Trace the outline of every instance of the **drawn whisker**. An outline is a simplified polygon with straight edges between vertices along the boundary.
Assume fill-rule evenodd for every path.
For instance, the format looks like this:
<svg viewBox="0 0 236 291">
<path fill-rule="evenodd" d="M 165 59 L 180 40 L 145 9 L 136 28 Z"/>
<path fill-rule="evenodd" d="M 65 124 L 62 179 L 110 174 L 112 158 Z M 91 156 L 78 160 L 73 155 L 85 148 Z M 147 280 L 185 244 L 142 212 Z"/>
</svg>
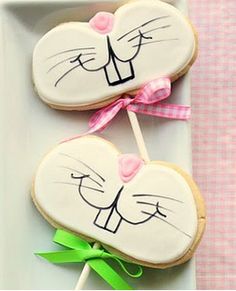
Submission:
<svg viewBox="0 0 236 291">
<path fill-rule="evenodd" d="M 105 182 L 105 179 L 97 172 L 84 162 L 74 157 L 64 153 L 59 153 L 59 154 L 67 157 L 71 159 L 73 159 L 73 160 L 78 162 L 86 167 L 96 175 L 104 182 Z"/>
<path fill-rule="evenodd" d="M 142 36 L 143 34 L 144 36 L 149 33 L 153 32 L 160 29 L 165 29 L 171 27 L 171 25 L 163 25 L 165 26 L 161 26 L 144 32 L 142 32 Z M 137 35 L 129 39 L 128 42 L 130 42 L 134 40 L 135 39 L 140 37 L 140 34 Z"/>
<path fill-rule="evenodd" d="M 157 205 L 158 204 L 146 202 L 140 201 L 135 202 L 138 204 L 153 206 L 156 207 Z M 168 208 L 158 205 L 158 208 L 165 210 L 172 213 L 176 213 L 174 211 Z"/>
<path fill-rule="evenodd" d="M 50 59 L 59 55 L 75 51 L 80 51 L 93 50 L 96 48 L 94 47 L 85 47 L 81 48 L 75 48 L 62 51 L 52 55 L 46 58 L 49 59 Z"/>
<path fill-rule="evenodd" d="M 86 174 L 82 172 L 72 168 L 63 166 L 57 166 L 60 168 L 67 169 L 67 170 L 75 172 L 82 175 L 86 175 Z M 99 183 L 99 182 L 94 179 L 89 175 L 87 178 L 91 180 L 101 187 L 103 187 L 103 185 Z"/>
<path fill-rule="evenodd" d="M 150 20 L 135 28 L 127 32 L 117 39 L 117 41 L 119 41 L 125 37 L 139 29 L 148 25 L 149 25 L 149 24 L 162 19 L 168 18 L 171 16 L 166 15 L 168 16 L 162 16 L 154 18 Z"/>
<path fill-rule="evenodd" d="M 48 73 L 54 69 L 61 64 L 70 60 L 72 60 L 76 58 L 77 56 L 78 58 L 78 54 L 73 56 L 72 56 L 62 60 L 54 65 L 48 69 L 47 73 Z M 96 54 L 96 53 L 86 53 L 81 56 L 97 55 Z"/>
<path fill-rule="evenodd" d="M 66 182 L 65 182 L 56 181 L 52 183 L 58 184 L 69 185 L 73 186 L 77 186 L 79 188 L 83 188 L 88 189 L 102 193 L 104 193 L 104 191 L 96 188 L 91 187 L 78 184 L 74 183 Z"/>
<path fill-rule="evenodd" d="M 182 201 L 171 197 L 159 195 L 153 194 L 134 194 L 131 196 L 136 197 L 154 197 L 161 198 L 173 201 L 180 203 L 183 203 L 181 204 L 185 203 Z"/>
<path fill-rule="evenodd" d="M 162 216 L 163 217 L 167 218 L 167 215 L 161 212 L 160 209 L 166 209 L 163 207 L 159 206 L 159 202 L 155 203 L 151 203 L 139 201 L 135 202 L 138 204 L 146 205 L 150 206 L 155 207 L 156 211 L 153 215 L 158 214 Z"/>
<path fill-rule="evenodd" d="M 191 239 L 193 237 L 191 236 L 187 233 L 182 230 L 173 224 L 169 222 L 164 219 L 163 219 L 160 217 L 144 211 L 142 211 L 142 213 L 151 216 L 149 217 L 154 217 L 162 221 L 172 227 L 178 231 Z"/>
<path fill-rule="evenodd" d="M 133 47 L 139 47 L 145 45 L 147 45 L 155 43 L 164 42 L 175 41 L 180 40 L 178 38 L 174 38 L 172 39 L 165 39 L 153 41 L 143 43 L 139 44 L 133 45 Z"/>
<path fill-rule="evenodd" d="M 67 71 L 60 77 L 58 78 L 54 85 L 56 88 L 58 84 L 64 77 L 65 77 L 70 73 L 77 68 L 81 66 L 81 64 L 80 62 L 79 64 L 78 64 Z M 92 61 L 96 59 L 95 58 L 91 58 L 91 59 L 84 61 L 82 64 L 84 64 Z"/>
</svg>

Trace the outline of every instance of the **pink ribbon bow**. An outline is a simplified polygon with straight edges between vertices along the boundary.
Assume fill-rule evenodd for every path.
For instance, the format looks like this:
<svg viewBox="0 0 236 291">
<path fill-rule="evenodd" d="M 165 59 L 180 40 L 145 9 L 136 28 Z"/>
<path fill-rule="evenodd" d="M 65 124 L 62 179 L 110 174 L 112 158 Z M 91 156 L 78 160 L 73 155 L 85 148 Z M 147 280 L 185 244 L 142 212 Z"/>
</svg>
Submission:
<svg viewBox="0 0 236 291">
<path fill-rule="evenodd" d="M 117 100 L 108 106 L 101 109 L 92 115 L 89 121 L 89 129 L 84 135 L 93 133 L 105 129 L 111 121 L 118 113 L 122 109 L 124 109 L 138 113 L 172 119 L 185 120 L 189 119 L 191 114 L 191 110 L 190 106 L 173 104 L 159 103 L 163 100 L 169 97 L 171 93 L 171 82 L 169 78 L 159 78 L 148 83 L 141 89 L 139 91 L 135 97 L 132 97 L 128 95 L 123 95 L 123 98 Z M 73 139 L 77 137 L 71 138 Z"/>
</svg>

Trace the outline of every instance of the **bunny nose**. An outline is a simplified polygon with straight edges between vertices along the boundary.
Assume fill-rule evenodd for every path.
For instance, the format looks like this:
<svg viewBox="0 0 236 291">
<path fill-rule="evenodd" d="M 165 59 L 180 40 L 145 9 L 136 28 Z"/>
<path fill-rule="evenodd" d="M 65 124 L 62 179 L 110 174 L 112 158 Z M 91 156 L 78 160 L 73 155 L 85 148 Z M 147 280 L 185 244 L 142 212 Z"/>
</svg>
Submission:
<svg viewBox="0 0 236 291">
<path fill-rule="evenodd" d="M 119 174 L 122 181 L 125 182 L 125 183 L 130 181 L 138 172 L 143 165 L 144 163 L 144 161 L 135 155 L 133 154 L 124 154 L 126 155 L 121 155 L 119 158 Z"/>
<path fill-rule="evenodd" d="M 112 13 L 104 12 L 98 12 L 89 22 L 90 26 L 96 31 L 101 34 L 107 34 L 112 31 L 114 24 L 114 16 Z"/>
</svg>

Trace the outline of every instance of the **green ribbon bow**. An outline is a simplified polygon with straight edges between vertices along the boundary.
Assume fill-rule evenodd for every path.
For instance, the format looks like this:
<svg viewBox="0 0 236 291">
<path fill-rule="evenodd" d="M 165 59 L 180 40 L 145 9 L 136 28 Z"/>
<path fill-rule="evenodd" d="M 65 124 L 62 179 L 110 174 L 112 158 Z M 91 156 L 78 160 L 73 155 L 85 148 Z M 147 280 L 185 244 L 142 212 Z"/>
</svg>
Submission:
<svg viewBox="0 0 236 291">
<path fill-rule="evenodd" d="M 124 264 L 121 259 L 117 256 L 109 253 L 102 249 L 93 249 L 89 243 L 75 235 L 63 230 L 58 229 L 54 237 L 53 241 L 68 248 L 68 249 L 60 251 L 43 253 L 35 253 L 39 256 L 42 257 L 52 263 L 78 263 L 83 262 L 88 263 L 90 267 L 100 275 L 113 289 L 118 290 L 131 290 L 133 289 L 112 267 L 105 262 L 106 259 L 113 259 L 119 264 L 123 271 L 131 277 L 136 278 L 141 277 L 143 272 L 141 266 L 138 266 L 138 271 L 134 274 L 130 273 L 126 268 Z"/>
</svg>

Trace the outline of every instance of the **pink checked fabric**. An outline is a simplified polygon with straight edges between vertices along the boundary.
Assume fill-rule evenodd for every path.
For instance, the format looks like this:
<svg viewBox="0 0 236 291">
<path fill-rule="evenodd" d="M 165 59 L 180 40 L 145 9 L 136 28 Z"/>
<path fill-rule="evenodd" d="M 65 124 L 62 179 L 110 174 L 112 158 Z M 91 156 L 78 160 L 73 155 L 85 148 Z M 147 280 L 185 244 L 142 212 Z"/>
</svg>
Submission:
<svg viewBox="0 0 236 291">
<path fill-rule="evenodd" d="M 197 281 L 199 289 L 236 289 L 236 0 L 189 0 L 191 18 L 199 33 L 200 43 L 200 52 L 198 60 L 192 71 L 192 107 L 193 161 L 194 176 L 202 191 L 206 201 L 208 213 L 208 224 L 204 238 L 197 253 Z"/>
<path fill-rule="evenodd" d="M 144 87 L 140 89 L 136 96 L 133 97 L 125 94 L 119 99 L 106 107 L 101 109 L 94 114 L 91 118 L 89 122 L 89 127 L 90 129 L 88 133 L 92 133 L 106 127 L 118 113 L 122 109 L 138 113 L 166 118 L 177 119 L 181 119 L 185 120 L 189 119 L 191 113 L 191 109 L 189 105 L 184 105 L 161 103 L 160 102 L 166 99 L 170 96 L 171 92 L 171 82 L 169 78 L 160 78 L 151 81 L 147 83 Z"/>
<path fill-rule="evenodd" d="M 171 104 L 161 103 L 160 102 L 166 99 L 170 96 L 171 92 L 171 82 L 169 78 L 160 78 L 151 81 L 147 83 L 144 87 L 140 89 L 136 96 L 133 97 L 125 94 L 124 96 L 106 107 L 102 108 L 94 114 L 92 116 L 89 121 L 89 131 L 85 134 L 92 133 L 102 130 L 108 126 L 108 125 L 117 114 L 122 109 L 139 113 L 167 118 L 180 119 L 186 120 L 190 117 L 191 111 L 190 106 L 186 105 Z"/>
<path fill-rule="evenodd" d="M 171 82 L 169 78 L 163 78 L 156 79 L 149 82 L 142 88 L 138 92 L 136 96 L 132 96 L 125 94 L 121 96 L 121 98 L 115 101 L 109 105 L 99 110 L 93 114 L 89 121 L 89 130 L 84 133 L 63 141 L 61 142 L 66 142 L 88 134 L 91 134 L 95 132 L 104 130 L 118 113 L 122 109 L 139 113 L 166 118 L 175 119 L 181 119 L 185 120 L 189 119 L 191 113 L 191 109 L 189 105 L 184 105 L 161 103 L 160 102 L 166 99 L 170 96 L 171 92 Z"/>
</svg>

